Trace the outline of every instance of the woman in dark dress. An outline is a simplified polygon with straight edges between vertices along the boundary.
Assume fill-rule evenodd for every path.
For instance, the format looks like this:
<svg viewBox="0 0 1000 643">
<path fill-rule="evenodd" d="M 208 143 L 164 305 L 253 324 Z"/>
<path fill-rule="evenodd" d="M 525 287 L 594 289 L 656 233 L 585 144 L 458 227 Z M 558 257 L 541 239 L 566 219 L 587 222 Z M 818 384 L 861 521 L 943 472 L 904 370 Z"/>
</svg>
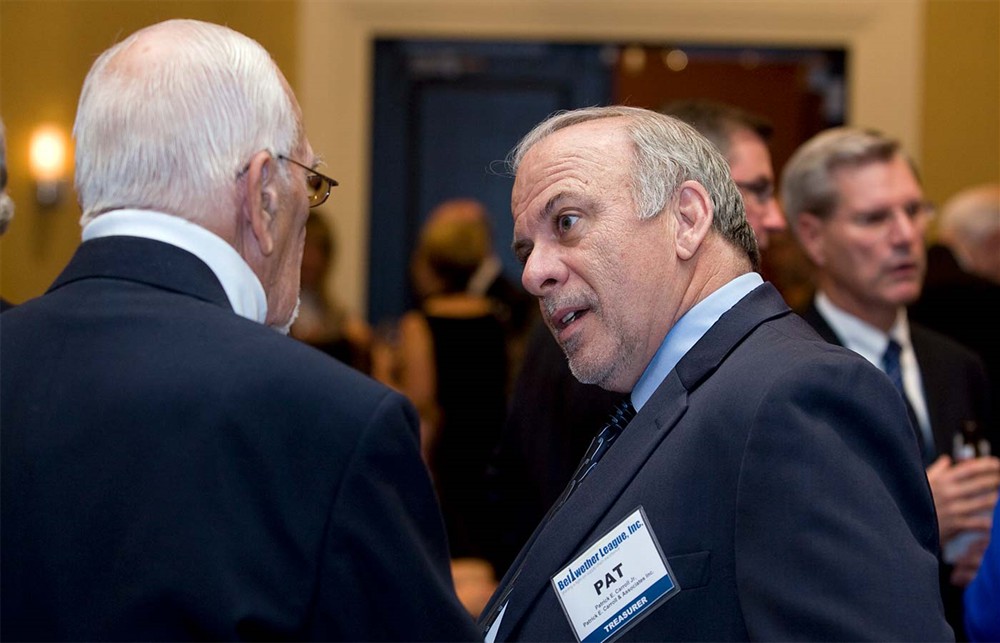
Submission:
<svg viewBox="0 0 1000 643">
<path fill-rule="evenodd" d="M 461 206 L 436 209 L 422 230 L 411 266 L 413 282 L 421 302 L 419 308 L 407 312 L 399 322 L 397 343 L 390 368 L 378 363 L 375 376 L 407 394 L 420 413 L 424 456 L 437 489 L 448 534 L 453 559 L 483 559 L 490 550 L 490 539 L 494 537 L 487 525 L 485 480 L 489 458 L 499 439 L 506 412 L 508 354 L 505 330 L 491 298 L 467 292 L 469 280 L 490 250 L 488 223 Z"/>
</svg>

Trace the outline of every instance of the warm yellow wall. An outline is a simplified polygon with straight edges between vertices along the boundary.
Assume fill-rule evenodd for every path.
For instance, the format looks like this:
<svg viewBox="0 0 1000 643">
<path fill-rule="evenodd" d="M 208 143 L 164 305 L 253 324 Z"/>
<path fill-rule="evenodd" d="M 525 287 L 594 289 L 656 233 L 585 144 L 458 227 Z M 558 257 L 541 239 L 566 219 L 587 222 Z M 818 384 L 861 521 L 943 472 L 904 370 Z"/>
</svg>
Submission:
<svg viewBox="0 0 1000 643">
<path fill-rule="evenodd" d="M 926 21 L 928 52 L 925 66 L 923 127 L 922 170 L 926 193 L 939 204 L 963 187 L 983 182 L 1000 182 L 1000 3 L 996 0 L 933 0 L 927 4 Z"/>
<path fill-rule="evenodd" d="M 40 213 L 34 203 L 31 182 L 27 174 L 28 143 L 31 130 L 40 123 L 56 123 L 69 135 L 82 82 L 95 57 L 110 45 L 140 27 L 169 18 L 194 18 L 226 24 L 258 40 L 270 51 L 294 87 L 298 87 L 296 34 L 298 3 L 293 0 L 192 0 L 188 1 L 54 0 L 0 0 L 0 110 L 8 136 L 9 191 L 16 206 L 15 218 L 0 242 L 0 294 L 16 303 L 42 293 L 60 271 L 79 242 L 79 210 L 71 188 L 65 203 L 55 210 Z"/>
</svg>

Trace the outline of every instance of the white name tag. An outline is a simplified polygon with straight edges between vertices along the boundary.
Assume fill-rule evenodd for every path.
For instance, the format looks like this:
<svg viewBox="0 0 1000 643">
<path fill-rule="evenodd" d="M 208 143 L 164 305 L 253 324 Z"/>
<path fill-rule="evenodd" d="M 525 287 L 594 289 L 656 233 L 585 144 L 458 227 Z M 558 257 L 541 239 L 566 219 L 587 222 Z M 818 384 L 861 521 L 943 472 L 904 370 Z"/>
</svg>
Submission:
<svg viewBox="0 0 1000 643">
<path fill-rule="evenodd" d="M 551 582 L 577 639 L 583 643 L 600 643 L 616 637 L 634 625 L 657 604 L 678 592 L 680 588 L 659 547 L 641 506 L 609 532 L 586 548 L 582 554 L 552 578 Z"/>
</svg>

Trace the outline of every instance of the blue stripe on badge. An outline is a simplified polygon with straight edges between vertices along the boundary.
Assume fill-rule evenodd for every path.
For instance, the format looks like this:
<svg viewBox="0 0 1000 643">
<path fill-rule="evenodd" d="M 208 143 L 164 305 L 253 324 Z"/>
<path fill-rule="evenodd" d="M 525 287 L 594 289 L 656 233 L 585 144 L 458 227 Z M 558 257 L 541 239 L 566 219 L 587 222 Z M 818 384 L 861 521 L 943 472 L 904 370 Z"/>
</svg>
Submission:
<svg viewBox="0 0 1000 643">
<path fill-rule="evenodd" d="M 622 631 L 641 614 L 651 607 L 660 597 L 674 589 L 674 583 L 668 574 L 656 582 L 627 606 L 596 629 L 580 643 L 600 643 Z"/>
</svg>

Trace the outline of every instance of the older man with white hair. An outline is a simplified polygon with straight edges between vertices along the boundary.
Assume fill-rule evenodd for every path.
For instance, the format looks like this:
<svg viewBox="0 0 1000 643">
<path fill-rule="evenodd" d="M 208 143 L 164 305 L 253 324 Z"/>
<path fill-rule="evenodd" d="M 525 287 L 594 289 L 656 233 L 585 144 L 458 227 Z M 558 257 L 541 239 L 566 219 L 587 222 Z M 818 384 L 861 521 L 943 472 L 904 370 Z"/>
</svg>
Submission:
<svg viewBox="0 0 1000 643">
<path fill-rule="evenodd" d="M 1000 284 L 1000 184 L 993 183 L 970 187 L 956 194 L 945 203 L 938 226 L 939 240 L 953 250 L 963 269 L 971 273 Z"/>
<path fill-rule="evenodd" d="M 255 41 L 222 26 L 175 19 L 140 30 L 99 56 L 84 83 L 75 127 L 78 193 L 83 213 L 83 243 L 47 293 L 3 314 L 2 425 L 2 626 L 4 639 L 135 640 L 470 640 L 476 629 L 453 593 L 440 514 L 419 450 L 416 414 L 403 397 L 282 333 L 295 317 L 305 224 L 310 207 L 323 203 L 335 182 L 319 172 L 293 92 L 266 51 Z"/>
<path fill-rule="evenodd" d="M 1000 184 L 988 183 L 969 187 L 959 191 L 944 202 L 937 217 L 935 242 L 927 248 L 927 270 L 919 299 L 907 308 L 911 320 L 946 335 L 976 352 L 985 364 L 991 387 L 990 393 L 994 422 L 1000 417 L 1000 337 L 996 330 L 1000 325 L 1000 309 L 984 303 L 1000 301 Z"/>
</svg>

